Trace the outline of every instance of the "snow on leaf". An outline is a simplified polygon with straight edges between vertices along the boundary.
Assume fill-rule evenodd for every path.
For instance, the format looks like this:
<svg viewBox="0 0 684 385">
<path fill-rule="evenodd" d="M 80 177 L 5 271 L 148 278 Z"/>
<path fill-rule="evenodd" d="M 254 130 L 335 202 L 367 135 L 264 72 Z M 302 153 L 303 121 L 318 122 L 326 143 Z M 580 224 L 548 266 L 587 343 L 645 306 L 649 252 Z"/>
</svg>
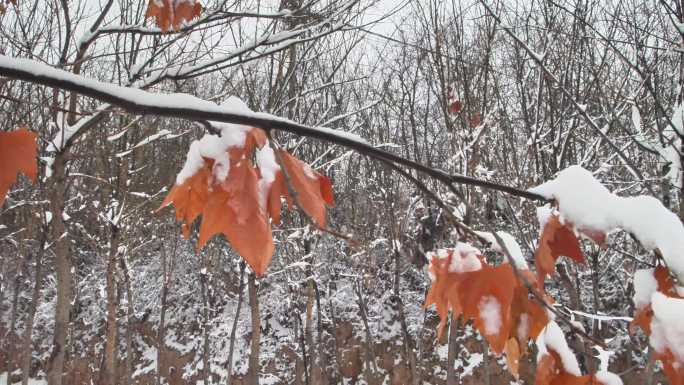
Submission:
<svg viewBox="0 0 684 385">
<path fill-rule="evenodd" d="M 36 161 L 37 153 L 36 141 L 37 135 L 26 128 L 22 128 L 15 131 L 7 132 L 0 132 L 0 207 L 3 205 L 6 195 L 10 188 L 16 181 L 18 173 L 21 172 L 35 182 L 37 175 L 37 165 Z"/>
<path fill-rule="evenodd" d="M 648 196 L 622 197 L 613 194 L 597 180 L 593 177 L 592 173 L 579 166 L 572 166 L 560 172 L 556 178 L 529 190 L 556 201 L 561 215 L 574 226 L 579 232 L 587 234 L 605 234 L 615 229 L 620 228 L 634 235 L 645 248 L 659 250 L 670 269 L 680 280 L 684 280 L 684 226 L 678 216 L 664 206 L 656 198 Z"/>
<path fill-rule="evenodd" d="M 579 242 L 572 229 L 566 224 L 561 223 L 558 215 L 551 215 L 546 221 L 542 233 L 537 250 L 535 254 L 535 263 L 538 276 L 538 280 L 541 286 L 546 275 L 554 275 L 556 260 L 561 256 L 565 256 L 569 257 L 578 263 L 584 263 L 584 256 L 579 246 Z"/>
<path fill-rule="evenodd" d="M 157 24 L 162 31 L 166 32 L 172 27 L 177 31 L 183 22 L 189 21 L 200 15 L 202 10 L 201 4 L 195 0 L 150 0 L 145 17 L 154 17 Z"/>
<path fill-rule="evenodd" d="M 482 267 L 479 261 L 480 256 L 471 255 L 471 253 L 458 252 L 458 250 L 446 250 L 442 249 L 435 253 L 427 253 L 432 256 L 429 268 L 433 283 L 426 296 L 425 303 L 426 308 L 431 305 L 435 304 L 437 313 L 440 318 L 440 322 L 438 328 L 438 338 L 441 338 L 448 319 L 448 313 L 451 309 L 453 320 L 461 314 L 462 309 L 458 295 L 459 290 L 458 286 L 462 279 L 463 270 L 453 267 L 456 266 L 469 266 L 473 269 L 478 269 Z M 478 259 L 479 267 L 472 261 L 466 262 L 462 262 L 462 260 Z"/>
<path fill-rule="evenodd" d="M 274 244 L 271 227 L 271 218 L 275 224 L 280 222 L 280 197 L 285 196 L 288 200 L 289 206 L 293 208 L 282 170 L 275 160 L 275 155 L 269 146 L 265 132 L 257 128 L 223 125 L 221 136 L 207 135 L 191 144 L 185 164 L 177 178 L 177 182 L 163 202 L 160 209 L 173 203 L 176 210 L 176 219 L 183 222 L 182 229 L 184 236 L 188 237 L 191 225 L 201 214 L 201 221 L 197 245 L 198 251 L 215 235 L 223 234 L 236 252 L 244 258 L 258 275 L 262 275 L 270 263 L 274 250 Z M 285 166 L 291 178 L 292 186 L 303 208 L 321 227 L 325 226 L 326 205 L 333 205 L 332 189 L 328 179 L 310 169 L 308 165 L 282 151 Z"/>
<path fill-rule="evenodd" d="M 510 313 L 514 289 L 517 284 L 512 267 L 508 263 L 494 267 L 484 265 L 481 270 L 463 273 L 462 280 L 458 287 L 458 296 L 463 309 L 464 317 L 474 320 L 474 325 L 487 340 L 495 353 L 501 354 L 509 337 L 511 320 Z"/>
<path fill-rule="evenodd" d="M 615 374 L 605 371 L 598 372 L 594 375 L 577 375 L 566 372 L 563 368 L 560 357 L 556 352 L 551 350 L 540 358 L 537 363 L 537 368 L 535 378 L 535 385 L 622 385 L 621 379 Z"/>
<path fill-rule="evenodd" d="M 502 231 L 497 231 L 496 234 L 502 241 L 504 247 L 498 243 L 496 236 L 490 232 L 475 231 L 475 233 L 490 243 L 493 250 L 504 255 L 505 257 L 507 251 L 515 262 L 517 268 L 523 270 L 528 270 L 529 268 L 523 254 L 521 247 L 510 233 Z M 506 258 L 505 262 L 509 262 Z"/>
</svg>

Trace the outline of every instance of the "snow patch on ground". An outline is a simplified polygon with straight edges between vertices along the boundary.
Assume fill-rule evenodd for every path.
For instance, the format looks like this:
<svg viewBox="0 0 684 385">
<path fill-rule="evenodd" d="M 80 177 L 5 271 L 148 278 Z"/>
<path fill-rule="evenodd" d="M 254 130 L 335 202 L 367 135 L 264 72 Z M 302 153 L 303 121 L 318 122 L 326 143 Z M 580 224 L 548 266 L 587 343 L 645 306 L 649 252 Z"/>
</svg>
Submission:
<svg viewBox="0 0 684 385">
<path fill-rule="evenodd" d="M 43 379 L 29 379 L 28 384 L 31 385 L 47 385 L 47 380 Z M 0 384 L 7 384 L 9 385 L 7 372 L 3 372 L 5 373 L 0 373 Z M 17 384 L 21 384 L 21 381 L 14 383 Z"/>
</svg>

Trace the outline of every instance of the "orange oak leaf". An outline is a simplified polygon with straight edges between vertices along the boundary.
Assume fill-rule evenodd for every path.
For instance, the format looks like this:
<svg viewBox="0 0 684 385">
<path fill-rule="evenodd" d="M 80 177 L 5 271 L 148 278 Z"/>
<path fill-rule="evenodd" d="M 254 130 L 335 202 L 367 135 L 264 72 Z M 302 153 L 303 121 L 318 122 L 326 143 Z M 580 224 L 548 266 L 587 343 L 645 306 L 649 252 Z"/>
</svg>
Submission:
<svg viewBox="0 0 684 385">
<path fill-rule="evenodd" d="M 575 235 L 571 227 L 562 223 L 557 215 L 551 215 L 545 225 L 539 243 L 535 256 L 535 263 L 540 287 L 543 287 L 543 280 L 546 275 L 554 275 L 556 260 L 561 256 L 566 256 L 578 263 L 584 263 L 585 259 L 579 245 L 579 241 Z"/>
<path fill-rule="evenodd" d="M 211 178 L 211 171 L 213 164 L 213 160 L 205 159 L 205 164 L 200 170 L 185 180 L 182 184 L 174 186 L 164 200 L 157 211 L 171 204 L 175 205 L 176 219 L 185 223 L 186 227 L 192 223 L 202 212 L 209 196 L 209 186 Z M 187 239 L 187 234 L 184 227 L 184 234 Z"/>
<path fill-rule="evenodd" d="M 275 176 L 275 179 L 272 184 L 267 199 L 267 210 L 274 224 L 280 224 L 281 220 L 281 196 L 286 196 L 288 207 L 292 207 L 292 201 L 288 193 L 286 183 L 282 172 L 278 171 Z"/>
<path fill-rule="evenodd" d="M 525 284 L 521 282 L 515 287 L 511 307 L 511 326 L 510 335 L 516 337 L 520 346 L 524 354 L 524 348 L 527 344 L 528 339 L 535 339 L 548 323 L 549 319 L 545 308 L 537 299 L 533 298 Z M 543 300 L 549 304 L 553 303 L 552 299 L 542 293 L 532 271 L 527 270 L 519 272 L 524 280 L 539 294 L 544 296 Z"/>
<path fill-rule="evenodd" d="M 256 189 L 257 178 L 256 173 L 248 162 L 244 162 L 240 165 L 231 168 L 229 179 L 234 176 L 234 182 L 230 184 L 228 190 L 218 186 L 211 193 L 202 214 L 202 221 L 199 233 L 198 248 L 202 248 L 210 238 L 217 234 L 223 234 L 238 254 L 245 259 L 258 276 L 262 275 L 270 263 L 274 250 L 274 246 L 270 224 L 265 212 L 260 209 L 257 200 L 259 196 L 252 194 Z"/>
<path fill-rule="evenodd" d="M 511 265 L 503 264 L 495 267 L 483 265 L 481 270 L 463 273 L 458 289 L 459 300 L 462 307 L 464 316 L 474 320 L 474 325 L 487 340 L 492 350 L 498 354 L 502 353 L 510 334 L 511 310 L 514 288 L 518 285 Z"/>
<path fill-rule="evenodd" d="M 674 356 L 670 349 L 666 349 L 663 353 L 655 352 L 654 358 L 661 361 L 663 365 L 663 370 L 666 376 L 670 381 L 670 385 L 684 385 L 684 365 L 681 361 L 677 361 Z"/>
<path fill-rule="evenodd" d="M 555 377 L 560 373 L 560 369 L 556 358 L 557 354 L 551 350 L 549 354 L 545 354 L 538 360 L 537 365 L 535 377 L 535 385 L 550 385 Z"/>
<path fill-rule="evenodd" d="M 684 363 L 675 356 L 669 347 L 665 346 L 654 350 L 654 358 L 663 364 L 663 370 L 671 385 L 684 385 Z M 672 277 L 668 268 L 661 266 L 657 266 L 653 272 L 653 277 L 657 284 L 656 290 L 667 297 L 674 298 L 683 298 L 677 290 L 677 286 L 676 282 Z M 655 315 L 651 304 L 649 303 L 636 311 L 633 321 L 629 324 L 629 332 L 633 334 L 637 327 L 641 328 L 646 335 L 651 336 L 652 332 L 651 324 Z"/>
<path fill-rule="evenodd" d="M 18 173 L 22 173 L 35 182 L 37 175 L 37 162 L 36 164 L 37 150 L 36 141 L 37 135 L 24 127 L 15 131 L 7 132 L 0 132 L 0 208 L 4 203 L 5 197 L 10 188 L 16 181 Z"/>
<path fill-rule="evenodd" d="M 201 216 L 197 248 L 201 250 L 213 236 L 222 234 L 258 275 L 262 275 L 270 263 L 274 250 L 271 223 L 280 223 L 281 196 L 286 197 L 289 207 L 294 207 L 288 192 L 283 171 L 277 171 L 272 182 L 263 178 L 259 160 L 254 162 L 256 151 L 266 146 L 268 138 L 262 129 L 253 128 L 246 132 L 243 143 L 226 148 L 229 164 L 227 176 L 218 178 L 214 171 L 215 159 L 204 158 L 201 167 L 192 175 L 173 187 L 158 210 L 171 204 L 175 206 L 177 220 L 182 222 L 182 232 L 187 238 L 192 223 Z M 326 205 L 334 205 L 332 190 L 329 179 L 315 172 L 306 164 L 282 151 L 283 162 L 302 207 L 322 228 L 325 224 Z"/>
<path fill-rule="evenodd" d="M 657 266 L 653 272 L 653 276 L 657 282 L 657 286 L 656 290 L 669 297 L 676 298 L 684 298 L 676 291 L 676 283 L 672 277 L 671 277 L 669 269 L 663 266 Z M 651 332 L 651 324 L 654 314 L 651 305 L 649 304 L 635 311 L 634 319 L 631 321 L 628 329 L 631 334 L 635 333 L 637 327 L 641 328 L 645 334 L 650 336 Z"/>
<path fill-rule="evenodd" d="M 326 228 L 326 206 L 334 206 L 334 202 L 330 180 L 326 177 L 311 169 L 309 165 L 294 157 L 283 150 L 278 150 L 282 165 L 286 169 L 286 174 L 297 197 L 289 197 L 290 193 L 287 187 L 284 175 L 279 178 L 277 177 L 272 186 L 273 194 L 277 194 L 278 197 L 283 196 L 288 197 L 288 206 L 291 207 L 290 200 L 294 201 L 303 209 L 306 214 L 310 216 L 319 227 Z M 280 210 L 279 199 L 276 203 L 276 198 L 272 195 L 269 199 L 269 210 L 272 216 L 276 217 L 273 213 Z M 279 220 L 279 213 L 277 216 Z"/>
<path fill-rule="evenodd" d="M 544 354 L 537 363 L 537 367 L 535 377 L 535 385 L 610 385 L 612 384 L 602 382 L 594 375 L 585 375 L 577 376 L 566 372 L 563 367 L 560 357 L 555 351 L 549 349 L 548 354 Z"/>
<path fill-rule="evenodd" d="M 193 19 L 201 14 L 202 8 L 201 4 L 195 0 L 150 0 L 145 17 L 154 17 L 157 24 L 163 32 L 167 32 L 172 26 L 175 30 L 179 30 L 182 23 Z"/>
<path fill-rule="evenodd" d="M 449 255 L 445 258 L 440 258 L 434 256 L 430 265 L 430 271 L 434 278 L 431 286 L 426 296 L 424 308 L 426 308 L 433 304 L 436 306 L 436 312 L 440 318 L 440 322 L 438 326 L 438 338 L 442 337 L 448 318 L 448 311 L 452 310 L 452 319 L 456 319 L 460 315 L 462 310 L 458 295 L 459 290 L 458 286 L 462 279 L 463 273 L 450 272 L 449 267 L 453 258 L 460 258 L 460 255 L 455 255 L 453 250 L 449 250 Z"/>
</svg>

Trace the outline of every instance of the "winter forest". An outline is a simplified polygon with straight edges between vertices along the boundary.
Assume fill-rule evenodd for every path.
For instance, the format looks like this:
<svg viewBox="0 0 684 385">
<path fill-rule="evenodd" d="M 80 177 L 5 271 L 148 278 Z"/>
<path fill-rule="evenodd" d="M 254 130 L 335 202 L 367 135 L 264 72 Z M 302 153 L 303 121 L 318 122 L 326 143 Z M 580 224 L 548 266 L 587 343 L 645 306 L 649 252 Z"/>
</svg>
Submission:
<svg viewBox="0 0 684 385">
<path fill-rule="evenodd" d="M 30 385 L 286 385 L 445 385 L 468 384 L 503 385 L 684 385 L 684 168 L 684 0 L 0 0 L 0 384 Z"/>
</svg>

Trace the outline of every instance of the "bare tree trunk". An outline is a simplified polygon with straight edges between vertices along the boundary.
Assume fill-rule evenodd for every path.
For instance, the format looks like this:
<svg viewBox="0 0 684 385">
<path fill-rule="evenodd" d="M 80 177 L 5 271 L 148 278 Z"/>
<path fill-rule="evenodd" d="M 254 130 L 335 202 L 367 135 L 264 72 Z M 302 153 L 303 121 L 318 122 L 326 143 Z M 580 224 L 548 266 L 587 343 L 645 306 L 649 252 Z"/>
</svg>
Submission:
<svg viewBox="0 0 684 385">
<path fill-rule="evenodd" d="M 169 287 L 172 280 L 174 263 L 177 245 L 177 241 L 174 245 L 173 252 L 171 255 L 170 261 L 167 261 L 166 250 L 164 244 L 161 245 L 162 266 L 162 284 L 161 301 L 160 318 L 158 330 L 157 368 L 156 373 L 156 381 L 157 385 L 161 385 L 161 369 L 163 362 L 163 353 L 166 347 L 165 342 L 165 319 L 167 307 L 167 302 Z"/>
<path fill-rule="evenodd" d="M 124 255 L 120 255 L 119 261 L 123 279 L 123 284 L 126 295 L 126 334 L 125 338 L 126 348 L 125 366 L 123 380 L 123 385 L 128 385 L 132 383 L 132 370 L 133 340 L 132 319 L 134 312 L 134 308 L 133 299 L 130 281 L 130 275 Z"/>
<path fill-rule="evenodd" d="M 377 369 L 375 366 L 374 351 L 373 347 L 374 347 L 372 336 L 368 322 L 366 304 L 361 291 L 361 285 L 357 281 L 355 289 L 357 296 L 357 303 L 359 307 L 360 313 L 363 323 L 366 336 L 365 345 L 366 343 L 365 355 L 364 355 L 366 363 L 365 374 L 367 383 L 373 383 Z"/>
<path fill-rule="evenodd" d="M 309 361 L 307 355 L 307 345 L 305 341 L 306 337 L 306 332 L 305 332 L 303 323 L 301 321 L 301 317 L 299 314 L 297 318 L 299 329 L 300 327 L 299 333 L 299 337 L 300 345 L 302 356 L 302 370 L 304 377 L 304 385 L 310 385 L 310 378 L 309 373 L 307 369 L 309 365 Z"/>
<path fill-rule="evenodd" d="M 211 375 L 209 365 L 209 303 L 207 287 L 207 266 L 206 255 L 202 253 L 202 268 L 200 271 L 200 288 L 203 306 L 202 313 L 203 321 L 202 319 L 203 339 L 203 352 L 202 356 L 203 364 L 202 377 L 205 385 L 210 384 L 211 382 Z"/>
<path fill-rule="evenodd" d="M 458 350 L 457 337 L 459 326 L 459 317 L 456 317 L 452 314 L 450 321 L 449 330 L 448 343 L 447 368 L 447 385 L 457 385 L 459 377 L 456 372 L 454 363 L 457 357 Z"/>
<path fill-rule="evenodd" d="M 25 324 L 22 351 L 22 385 L 27 385 L 30 377 L 30 373 L 32 353 L 32 333 L 34 325 L 35 316 L 40 298 L 40 291 L 42 287 L 43 273 L 43 269 L 42 262 L 45 250 L 45 245 L 47 238 L 47 225 L 41 231 L 41 241 L 36 255 L 35 264 L 35 281 L 32 293 L 31 304 L 25 320 Z"/>
<path fill-rule="evenodd" d="M 119 227 L 115 224 L 111 224 L 110 229 L 111 233 L 109 254 L 107 260 L 106 283 L 107 309 L 106 320 L 105 339 L 104 358 L 100 370 L 99 385 L 112 385 L 116 383 L 116 367 L 117 359 L 116 355 L 117 347 L 117 333 L 118 329 L 117 320 L 117 310 L 118 306 L 117 293 L 118 292 L 116 275 L 117 271 L 116 267 L 120 237 Z"/>
<path fill-rule="evenodd" d="M 313 287 L 315 283 L 313 279 L 309 279 L 307 286 L 306 318 L 304 328 L 304 336 L 309 352 L 309 356 L 304 366 L 306 384 L 309 385 L 311 382 L 312 375 L 315 370 L 316 361 L 313 337 L 313 309 L 315 297 Z M 312 272 L 310 272 L 309 276 L 311 276 Z"/>
<path fill-rule="evenodd" d="M 18 261 L 21 255 L 17 255 L 17 266 L 15 273 L 14 285 L 11 310 L 10 315 L 10 325 L 5 337 L 4 349 L 6 353 L 5 365 L 9 378 L 14 370 L 12 357 L 15 357 L 16 353 L 16 349 L 13 343 L 11 342 L 14 338 L 13 333 L 14 335 L 16 329 L 17 311 L 18 301 L 21 283 L 23 280 L 23 274 L 22 262 Z"/>
<path fill-rule="evenodd" d="M 316 300 L 317 316 L 317 339 L 318 349 L 317 353 L 318 357 L 318 371 L 320 377 L 319 381 L 320 381 L 319 385 L 327 385 L 329 382 L 327 374 L 327 367 L 328 365 L 326 353 L 327 354 L 326 348 L 330 348 L 324 344 L 323 337 L 322 314 L 320 295 L 317 283 L 314 280 L 314 287 Z"/>
<path fill-rule="evenodd" d="M 260 316 L 259 305 L 255 274 L 252 271 L 248 276 L 248 286 L 249 302 L 251 310 L 251 322 L 252 330 L 250 346 L 249 365 L 249 385 L 259 385 L 260 364 L 259 360 L 261 331 L 260 328 Z"/>
<path fill-rule="evenodd" d="M 57 279 L 57 294 L 53 343 L 51 355 L 49 359 L 47 379 L 49 385 L 61 385 L 66 355 L 66 347 L 71 317 L 71 302 L 73 297 L 72 262 L 70 253 L 66 226 L 62 215 L 64 207 L 67 187 L 66 174 L 66 165 L 67 161 L 65 153 L 61 152 L 55 156 L 53 167 L 52 185 L 50 187 L 50 206 L 52 217 L 53 239 L 55 239 L 55 267 Z"/>
<path fill-rule="evenodd" d="M 231 330 L 230 339 L 229 352 L 227 364 L 227 385 L 231 385 L 232 379 L 232 370 L 234 349 L 237 325 L 239 320 L 243 300 L 244 286 L 244 282 L 245 262 L 240 262 L 240 274 L 239 289 L 236 313 L 233 322 Z"/>
</svg>

